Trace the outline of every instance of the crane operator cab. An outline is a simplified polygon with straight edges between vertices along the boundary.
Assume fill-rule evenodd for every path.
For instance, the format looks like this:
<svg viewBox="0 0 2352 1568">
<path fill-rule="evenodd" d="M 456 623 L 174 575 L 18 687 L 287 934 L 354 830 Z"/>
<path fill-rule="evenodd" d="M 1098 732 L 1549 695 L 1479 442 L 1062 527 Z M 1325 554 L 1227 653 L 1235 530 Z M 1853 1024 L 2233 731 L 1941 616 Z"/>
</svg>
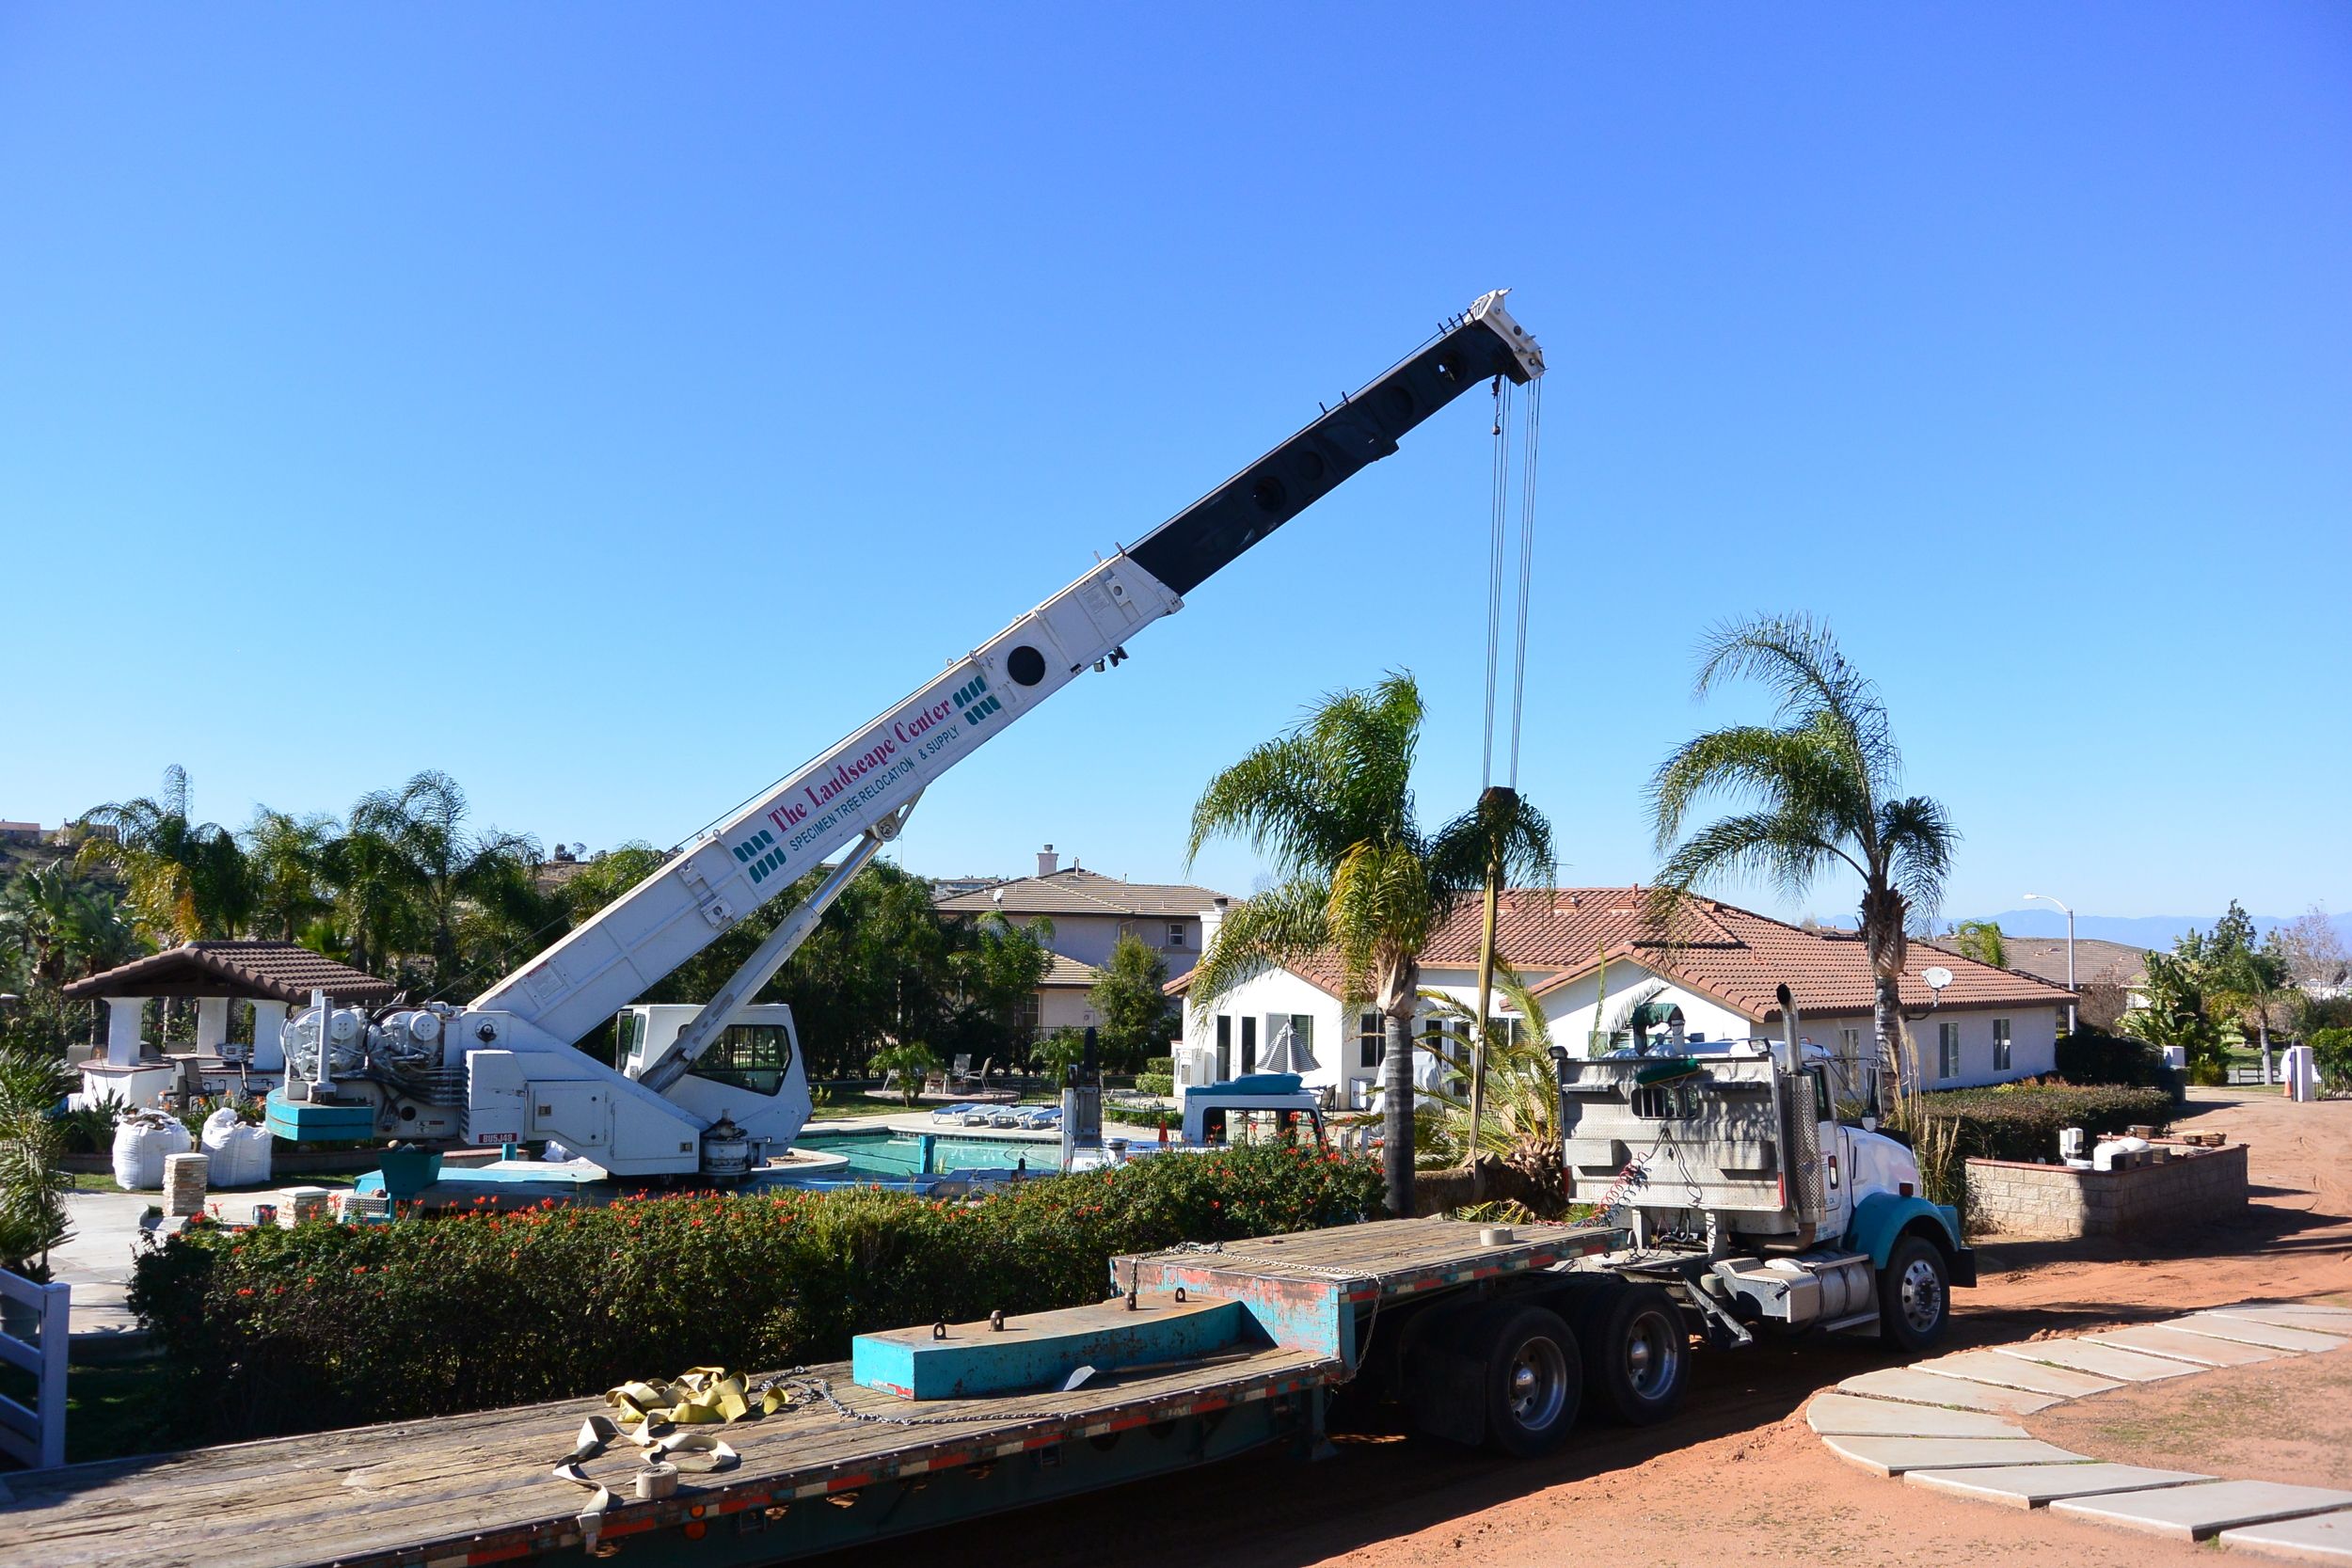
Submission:
<svg viewBox="0 0 2352 1568">
<path fill-rule="evenodd" d="M 738 1175 L 784 1151 L 809 1117 L 812 1105 L 790 1007 L 780 1003 L 744 1006 L 683 1075 L 662 1091 L 667 1098 L 707 1118 L 702 1174 L 714 1177 Z M 704 1010 L 697 1005 L 640 1004 L 624 1008 L 615 1017 L 616 1058 L 626 1077 L 640 1081 L 669 1054 L 683 1030 Z"/>
</svg>

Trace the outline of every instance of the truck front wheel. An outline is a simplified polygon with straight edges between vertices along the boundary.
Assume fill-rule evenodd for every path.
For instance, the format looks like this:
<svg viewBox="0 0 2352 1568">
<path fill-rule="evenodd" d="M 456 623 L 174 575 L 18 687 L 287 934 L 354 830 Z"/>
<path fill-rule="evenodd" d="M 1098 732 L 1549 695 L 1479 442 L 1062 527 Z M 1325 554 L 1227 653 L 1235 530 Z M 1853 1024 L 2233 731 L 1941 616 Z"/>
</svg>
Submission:
<svg viewBox="0 0 2352 1568">
<path fill-rule="evenodd" d="M 1577 1339 L 1560 1316 L 1542 1308 L 1499 1305 L 1475 1313 L 1464 1325 L 1466 1344 L 1484 1355 L 1486 1445 L 1514 1458 L 1534 1458 L 1549 1452 L 1566 1437 L 1580 1409 L 1582 1381 Z"/>
<path fill-rule="evenodd" d="M 1915 1234 L 1899 1238 L 1879 1275 L 1883 1333 L 1888 1341 L 1913 1353 L 1929 1348 L 1941 1337 L 1947 1323 L 1949 1302 L 1948 1272 L 1942 1252 L 1928 1240 Z"/>
<path fill-rule="evenodd" d="M 1614 1419 L 1634 1426 L 1650 1425 L 1670 1417 L 1681 1402 L 1688 1381 L 1689 1334 L 1677 1303 L 1665 1290 L 1653 1284 L 1613 1286 L 1589 1293 L 1572 1317 L 1584 1360 L 1585 1392 Z"/>
</svg>

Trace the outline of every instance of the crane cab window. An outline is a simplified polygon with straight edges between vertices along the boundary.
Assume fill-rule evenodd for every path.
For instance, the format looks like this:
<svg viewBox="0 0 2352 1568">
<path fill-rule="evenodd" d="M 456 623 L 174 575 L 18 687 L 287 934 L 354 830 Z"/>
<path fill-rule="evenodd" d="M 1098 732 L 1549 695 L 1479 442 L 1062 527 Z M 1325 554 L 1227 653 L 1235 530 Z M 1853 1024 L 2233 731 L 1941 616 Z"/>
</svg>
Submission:
<svg viewBox="0 0 2352 1568">
<path fill-rule="evenodd" d="M 792 1045 L 789 1031 L 782 1024 L 734 1024 L 728 1026 L 695 1063 L 692 1075 L 763 1095 L 773 1095 L 781 1089 L 792 1062 Z"/>
<path fill-rule="evenodd" d="M 646 1020 L 644 1014 L 633 1011 L 624 1011 L 617 1015 L 615 1022 L 616 1056 L 615 1066 L 626 1066 L 629 1059 L 643 1045 L 646 1030 Z"/>
</svg>

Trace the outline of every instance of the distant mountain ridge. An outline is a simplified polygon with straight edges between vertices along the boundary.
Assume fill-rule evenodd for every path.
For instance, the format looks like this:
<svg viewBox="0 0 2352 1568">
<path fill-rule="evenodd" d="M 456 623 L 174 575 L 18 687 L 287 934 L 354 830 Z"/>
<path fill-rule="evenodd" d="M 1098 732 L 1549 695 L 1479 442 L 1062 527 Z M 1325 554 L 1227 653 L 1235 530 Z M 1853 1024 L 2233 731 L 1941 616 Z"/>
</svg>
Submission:
<svg viewBox="0 0 2352 1568">
<path fill-rule="evenodd" d="M 2219 918 L 2219 912 L 2203 916 L 2159 916 L 2127 917 L 2080 913 L 2075 918 L 2075 935 L 2080 939 L 2101 939 L 2150 949 L 2169 950 L 2178 938 L 2192 929 L 2209 931 Z M 1976 917 L 1994 921 L 2007 935 L 2063 938 L 2067 933 L 2066 917 L 2047 907 L 2032 907 Z M 2259 938 L 2298 917 L 2253 915 L 2249 916 Z M 2334 915 L 2332 924 L 2348 945 L 2352 945 L 2352 915 Z"/>
</svg>

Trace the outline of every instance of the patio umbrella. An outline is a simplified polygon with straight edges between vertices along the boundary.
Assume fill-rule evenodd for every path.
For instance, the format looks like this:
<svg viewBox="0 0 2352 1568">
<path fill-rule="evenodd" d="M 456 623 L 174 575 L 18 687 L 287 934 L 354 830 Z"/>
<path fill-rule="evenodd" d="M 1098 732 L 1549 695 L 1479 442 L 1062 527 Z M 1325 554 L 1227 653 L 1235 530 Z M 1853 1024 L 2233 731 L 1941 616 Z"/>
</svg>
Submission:
<svg viewBox="0 0 2352 1568">
<path fill-rule="evenodd" d="M 1259 1070 L 1279 1073 L 1304 1073 L 1315 1069 L 1318 1065 L 1310 1047 L 1298 1037 L 1294 1027 L 1286 1022 L 1276 1034 L 1259 1063 Z"/>
</svg>

